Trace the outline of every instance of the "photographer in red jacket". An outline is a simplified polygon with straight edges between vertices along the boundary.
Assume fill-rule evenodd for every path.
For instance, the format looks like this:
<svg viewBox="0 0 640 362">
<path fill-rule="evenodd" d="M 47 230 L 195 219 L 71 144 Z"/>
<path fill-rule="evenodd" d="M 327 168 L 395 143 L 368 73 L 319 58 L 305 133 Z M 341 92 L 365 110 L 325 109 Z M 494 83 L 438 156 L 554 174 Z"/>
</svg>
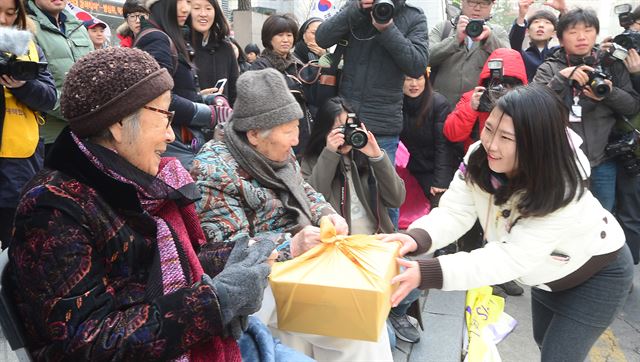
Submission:
<svg viewBox="0 0 640 362">
<path fill-rule="evenodd" d="M 446 119 L 443 130 L 445 137 L 452 142 L 464 142 L 464 148 L 466 153 L 468 146 L 477 141 L 495 101 L 515 86 L 528 84 L 526 69 L 520 52 L 506 48 L 500 48 L 493 51 L 485 63 L 481 72 L 477 87 L 463 94 L 452 113 Z M 470 251 L 482 247 L 484 237 L 480 224 L 477 222 L 470 230 L 458 240 L 458 249 L 465 251 Z M 494 287 L 494 293 L 501 296 L 512 295 L 519 295 L 523 294 L 523 289 L 513 281 L 511 281 Z"/>
</svg>

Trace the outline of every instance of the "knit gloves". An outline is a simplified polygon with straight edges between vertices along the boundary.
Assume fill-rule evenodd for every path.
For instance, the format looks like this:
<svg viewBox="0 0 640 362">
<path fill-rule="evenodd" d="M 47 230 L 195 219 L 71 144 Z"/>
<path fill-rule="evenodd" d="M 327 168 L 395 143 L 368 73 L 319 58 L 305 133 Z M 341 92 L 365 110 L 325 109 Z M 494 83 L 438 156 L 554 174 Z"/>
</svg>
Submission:
<svg viewBox="0 0 640 362">
<path fill-rule="evenodd" d="M 208 105 L 211 109 L 212 113 L 212 128 L 216 127 L 216 125 L 220 125 L 219 128 L 226 123 L 231 117 L 233 113 L 233 110 L 229 103 L 228 99 L 224 95 L 220 94 L 211 94 L 203 97 L 204 103 Z"/>
<path fill-rule="evenodd" d="M 268 257 L 275 248 L 275 243 L 268 241 L 264 241 L 248 246 L 248 237 L 237 242 L 222 272 L 212 278 L 205 274 L 202 278 L 202 282 L 207 284 L 214 289 L 219 301 L 223 324 L 229 328 L 232 335 L 237 338 L 246 325 L 237 317 L 247 316 L 256 312 L 261 308 L 264 290 L 268 283 L 267 278 L 270 272 L 270 267 L 266 262 Z"/>
</svg>

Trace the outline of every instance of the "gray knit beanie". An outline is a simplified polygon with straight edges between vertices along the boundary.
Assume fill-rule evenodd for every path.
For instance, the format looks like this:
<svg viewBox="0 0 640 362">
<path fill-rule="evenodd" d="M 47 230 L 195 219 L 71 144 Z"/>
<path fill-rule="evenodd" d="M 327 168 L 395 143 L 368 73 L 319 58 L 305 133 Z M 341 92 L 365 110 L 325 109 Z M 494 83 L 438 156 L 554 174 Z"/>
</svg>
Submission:
<svg viewBox="0 0 640 362">
<path fill-rule="evenodd" d="M 270 129 L 303 117 L 302 109 L 291 93 L 284 78 L 283 74 L 272 68 L 267 68 L 262 70 L 245 72 L 238 79 L 236 84 L 237 92 L 237 97 L 234 104 L 234 113 L 232 117 L 233 130 L 242 131 L 264 129 Z"/>
<path fill-rule="evenodd" d="M 72 66 L 65 79 L 60 103 L 62 113 L 69 123 L 71 130 L 79 137 L 88 137 L 97 134 L 136 111 L 165 92 L 173 88 L 173 81 L 167 70 L 160 67 L 153 57 L 140 49 L 132 48 L 118 48 L 114 47 L 94 51 L 80 59 Z"/>
</svg>

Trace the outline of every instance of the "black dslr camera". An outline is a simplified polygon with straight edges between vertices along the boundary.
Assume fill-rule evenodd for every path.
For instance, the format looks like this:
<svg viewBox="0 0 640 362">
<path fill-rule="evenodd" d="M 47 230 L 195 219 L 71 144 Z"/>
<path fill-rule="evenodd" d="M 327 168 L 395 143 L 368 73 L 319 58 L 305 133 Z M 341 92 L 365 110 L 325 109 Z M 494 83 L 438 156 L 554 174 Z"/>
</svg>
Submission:
<svg viewBox="0 0 640 362">
<path fill-rule="evenodd" d="M 36 79 L 40 71 L 46 69 L 47 63 L 28 61 L 22 61 L 17 59 L 15 55 L 9 55 L 5 53 L 0 53 L 0 75 L 7 75 L 17 80 L 27 81 Z"/>
<path fill-rule="evenodd" d="M 607 156 L 616 158 L 625 171 L 631 176 L 640 176 L 640 161 L 635 153 L 638 147 L 640 134 L 637 130 L 623 134 L 623 135 L 614 141 L 610 142 L 605 148 Z"/>
<path fill-rule="evenodd" d="M 481 19 L 470 19 L 465 29 L 465 32 L 470 38 L 474 38 L 479 36 L 483 31 L 484 30 L 485 20 Z"/>
<path fill-rule="evenodd" d="M 380 24 L 385 24 L 390 22 L 394 14 L 395 6 L 392 0 L 375 0 L 372 7 L 372 15 L 375 21 Z"/>
<path fill-rule="evenodd" d="M 601 66 L 597 66 L 593 71 L 587 71 L 589 78 L 587 84 L 595 95 L 600 98 L 605 98 L 609 95 L 611 91 L 611 87 L 604 81 L 608 79 L 610 80 L 611 76 L 604 71 Z"/>
<path fill-rule="evenodd" d="M 488 66 L 490 74 L 489 82 L 487 88 L 480 97 L 478 109 L 477 110 L 481 112 L 491 112 L 494 107 L 496 100 L 506 93 L 507 90 L 503 84 L 504 77 L 503 64 L 503 59 L 493 59 L 488 61 Z"/>
<path fill-rule="evenodd" d="M 345 145 L 350 145 L 357 149 L 360 149 L 366 146 L 368 142 L 368 136 L 366 132 L 360 128 L 361 122 L 355 113 L 347 113 L 348 120 L 342 128 L 342 132 L 344 135 L 345 141 Z"/>
<path fill-rule="evenodd" d="M 585 71 L 589 77 L 588 81 L 584 86 L 589 86 L 596 97 L 605 98 L 611 93 L 611 89 L 605 80 L 611 80 L 611 77 L 596 59 L 592 56 L 584 57 L 584 64 L 595 69 L 592 71 Z M 573 80 L 571 81 L 572 87 L 579 89 L 581 88 L 578 83 Z M 600 60 L 607 60 L 602 58 L 607 56 L 602 54 Z"/>
</svg>

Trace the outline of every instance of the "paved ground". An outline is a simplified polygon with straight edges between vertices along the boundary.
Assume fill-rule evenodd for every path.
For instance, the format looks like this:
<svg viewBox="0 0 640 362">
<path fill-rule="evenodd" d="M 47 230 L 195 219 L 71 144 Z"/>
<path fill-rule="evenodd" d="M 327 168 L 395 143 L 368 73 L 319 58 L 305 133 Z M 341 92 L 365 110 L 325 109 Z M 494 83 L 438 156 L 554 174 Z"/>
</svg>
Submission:
<svg viewBox="0 0 640 362">
<path fill-rule="evenodd" d="M 465 292 L 444 292 L 432 289 L 427 296 L 423 295 L 423 320 L 425 327 L 420 342 L 413 345 L 400 341 L 393 354 L 395 362 L 431 361 L 438 362 L 460 362 Z M 592 350 L 586 362 L 640 362 L 640 266 L 636 266 L 634 291 L 630 295 L 622 314 L 616 320 L 611 327 L 600 339 Z M 540 356 L 532 337 L 530 311 L 530 292 L 525 287 L 525 295 L 520 297 L 509 297 L 504 310 L 519 321 L 517 328 L 497 347 L 504 362 L 532 362 L 539 361 Z M 0 331 L 0 362 L 11 362 L 18 361 Z"/>
</svg>

